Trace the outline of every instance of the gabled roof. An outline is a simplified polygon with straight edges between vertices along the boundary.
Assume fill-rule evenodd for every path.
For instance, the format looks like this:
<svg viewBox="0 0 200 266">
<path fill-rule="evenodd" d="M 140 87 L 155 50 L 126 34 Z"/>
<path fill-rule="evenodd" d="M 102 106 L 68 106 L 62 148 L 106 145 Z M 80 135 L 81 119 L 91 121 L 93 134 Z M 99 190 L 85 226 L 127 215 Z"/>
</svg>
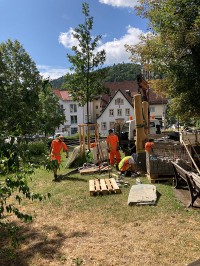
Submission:
<svg viewBox="0 0 200 266">
<path fill-rule="evenodd" d="M 132 98 L 133 97 L 131 97 L 125 92 L 120 89 L 118 90 L 117 90 L 113 96 L 107 104 L 98 118 L 101 117 L 101 116 L 104 112 L 115 97 L 118 92 L 120 92 L 122 94 L 132 107 L 133 107 Z"/>
<path fill-rule="evenodd" d="M 54 93 L 58 96 L 60 100 L 67 101 L 72 100 L 72 98 L 70 94 L 69 95 L 68 91 L 64 90 L 64 91 L 56 89 L 57 90 L 53 90 Z"/>
<path fill-rule="evenodd" d="M 114 82 L 107 82 L 103 85 L 109 89 L 110 94 L 103 94 L 101 103 L 102 109 L 106 109 L 105 108 L 110 101 L 110 98 L 114 98 L 113 97 L 118 90 L 120 89 L 121 93 L 122 91 L 124 96 L 125 94 L 129 95 L 127 96 L 132 98 L 131 103 L 133 100 L 134 95 L 138 93 L 139 92 L 138 89 L 139 89 L 138 84 L 136 80 L 132 81 L 128 81 Z M 160 96 L 156 93 L 151 90 L 153 89 L 149 89 L 149 102 L 151 105 L 154 104 L 165 104 L 167 103 L 167 99 Z"/>
</svg>

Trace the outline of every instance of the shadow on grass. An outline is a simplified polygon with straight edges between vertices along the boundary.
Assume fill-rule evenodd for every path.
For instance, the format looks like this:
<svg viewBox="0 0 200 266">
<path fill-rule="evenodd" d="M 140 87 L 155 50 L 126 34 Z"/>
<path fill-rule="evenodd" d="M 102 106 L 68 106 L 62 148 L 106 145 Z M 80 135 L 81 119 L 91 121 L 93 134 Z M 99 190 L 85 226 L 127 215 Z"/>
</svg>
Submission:
<svg viewBox="0 0 200 266">
<path fill-rule="evenodd" d="M 87 180 L 86 179 L 75 176 L 73 178 L 71 175 L 67 174 L 62 174 L 64 175 L 59 175 L 59 181 L 63 181 L 66 180 L 70 181 L 74 181 L 77 182 L 75 181 L 87 182 Z"/>
<path fill-rule="evenodd" d="M 155 204 L 156 206 L 162 194 L 157 190 L 156 191 L 157 198 Z"/>
<path fill-rule="evenodd" d="M 45 228 L 40 228 L 40 230 L 31 227 L 31 225 L 24 224 L 19 231 L 19 246 L 15 249 L 8 244 L 10 239 L 6 231 L 2 231 L 0 228 L 0 237 L 1 235 L 0 244 L 0 265 L 5 266 L 26 266 L 30 265 L 31 261 L 43 260 L 46 261 L 48 260 L 49 263 L 62 261 L 62 257 L 66 254 L 62 254 L 60 250 L 67 238 L 80 237 L 84 237 L 88 235 L 88 232 L 84 232 L 76 231 L 67 235 L 62 233 L 58 227 L 54 226 L 45 226 Z"/>
</svg>

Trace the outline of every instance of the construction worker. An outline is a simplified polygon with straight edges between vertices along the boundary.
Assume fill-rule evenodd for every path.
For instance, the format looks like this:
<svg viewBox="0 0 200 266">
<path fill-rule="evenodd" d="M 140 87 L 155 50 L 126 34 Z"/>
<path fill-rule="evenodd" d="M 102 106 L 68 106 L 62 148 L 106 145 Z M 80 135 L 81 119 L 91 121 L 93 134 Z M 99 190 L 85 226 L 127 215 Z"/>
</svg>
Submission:
<svg viewBox="0 0 200 266">
<path fill-rule="evenodd" d="M 137 168 L 136 159 L 137 161 L 137 156 L 136 154 L 132 154 L 132 156 L 125 156 L 120 162 L 118 166 L 119 170 L 122 173 L 126 173 L 126 175 L 129 171 L 133 176 L 136 172 Z"/>
<path fill-rule="evenodd" d="M 114 133 L 112 129 L 108 130 L 109 134 L 106 139 L 107 146 L 109 155 L 110 165 L 114 166 L 115 162 L 115 158 L 116 160 L 117 166 L 121 159 L 121 156 L 119 151 L 120 149 L 119 144 L 119 140 L 117 135 L 115 134 Z"/>
<path fill-rule="evenodd" d="M 64 137 L 61 135 L 56 138 L 56 139 L 52 141 L 50 151 L 51 160 L 54 164 L 53 173 L 54 171 L 54 180 L 52 181 L 59 181 L 57 173 L 57 171 L 60 165 L 61 161 L 61 153 L 62 151 L 66 152 L 66 158 L 68 158 L 68 150 L 66 144 L 62 141 L 64 141 Z"/>
<path fill-rule="evenodd" d="M 152 139 L 148 139 L 150 140 L 146 139 L 147 141 L 145 144 L 145 151 L 149 153 L 150 154 L 154 155 L 153 146 L 154 148 L 154 143 Z"/>
</svg>

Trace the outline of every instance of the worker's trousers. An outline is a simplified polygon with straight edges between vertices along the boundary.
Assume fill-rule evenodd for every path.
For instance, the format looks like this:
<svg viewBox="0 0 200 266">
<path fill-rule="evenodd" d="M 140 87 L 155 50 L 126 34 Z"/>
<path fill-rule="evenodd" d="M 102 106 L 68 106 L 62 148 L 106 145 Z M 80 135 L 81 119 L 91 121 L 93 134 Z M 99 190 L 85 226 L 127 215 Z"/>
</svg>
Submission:
<svg viewBox="0 0 200 266">
<path fill-rule="evenodd" d="M 119 151 L 117 150 L 111 150 L 110 153 L 109 157 L 110 161 L 110 164 L 113 165 L 115 164 L 115 160 L 116 158 L 116 163 L 119 163 L 121 159 L 121 156 Z"/>
</svg>

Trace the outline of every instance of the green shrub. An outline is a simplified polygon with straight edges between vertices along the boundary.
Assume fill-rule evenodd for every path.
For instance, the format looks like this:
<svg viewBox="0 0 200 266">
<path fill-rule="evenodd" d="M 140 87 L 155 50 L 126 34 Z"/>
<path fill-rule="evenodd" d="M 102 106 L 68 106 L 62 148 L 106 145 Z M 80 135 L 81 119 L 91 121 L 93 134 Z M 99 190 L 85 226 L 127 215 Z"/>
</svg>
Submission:
<svg viewBox="0 0 200 266">
<path fill-rule="evenodd" d="M 29 154 L 35 156 L 41 155 L 47 152 L 47 144 L 45 142 L 41 141 L 34 141 L 36 142 L 32 142 L 28 143 L 27 148 L 29 150 Z"/>
</svg>

